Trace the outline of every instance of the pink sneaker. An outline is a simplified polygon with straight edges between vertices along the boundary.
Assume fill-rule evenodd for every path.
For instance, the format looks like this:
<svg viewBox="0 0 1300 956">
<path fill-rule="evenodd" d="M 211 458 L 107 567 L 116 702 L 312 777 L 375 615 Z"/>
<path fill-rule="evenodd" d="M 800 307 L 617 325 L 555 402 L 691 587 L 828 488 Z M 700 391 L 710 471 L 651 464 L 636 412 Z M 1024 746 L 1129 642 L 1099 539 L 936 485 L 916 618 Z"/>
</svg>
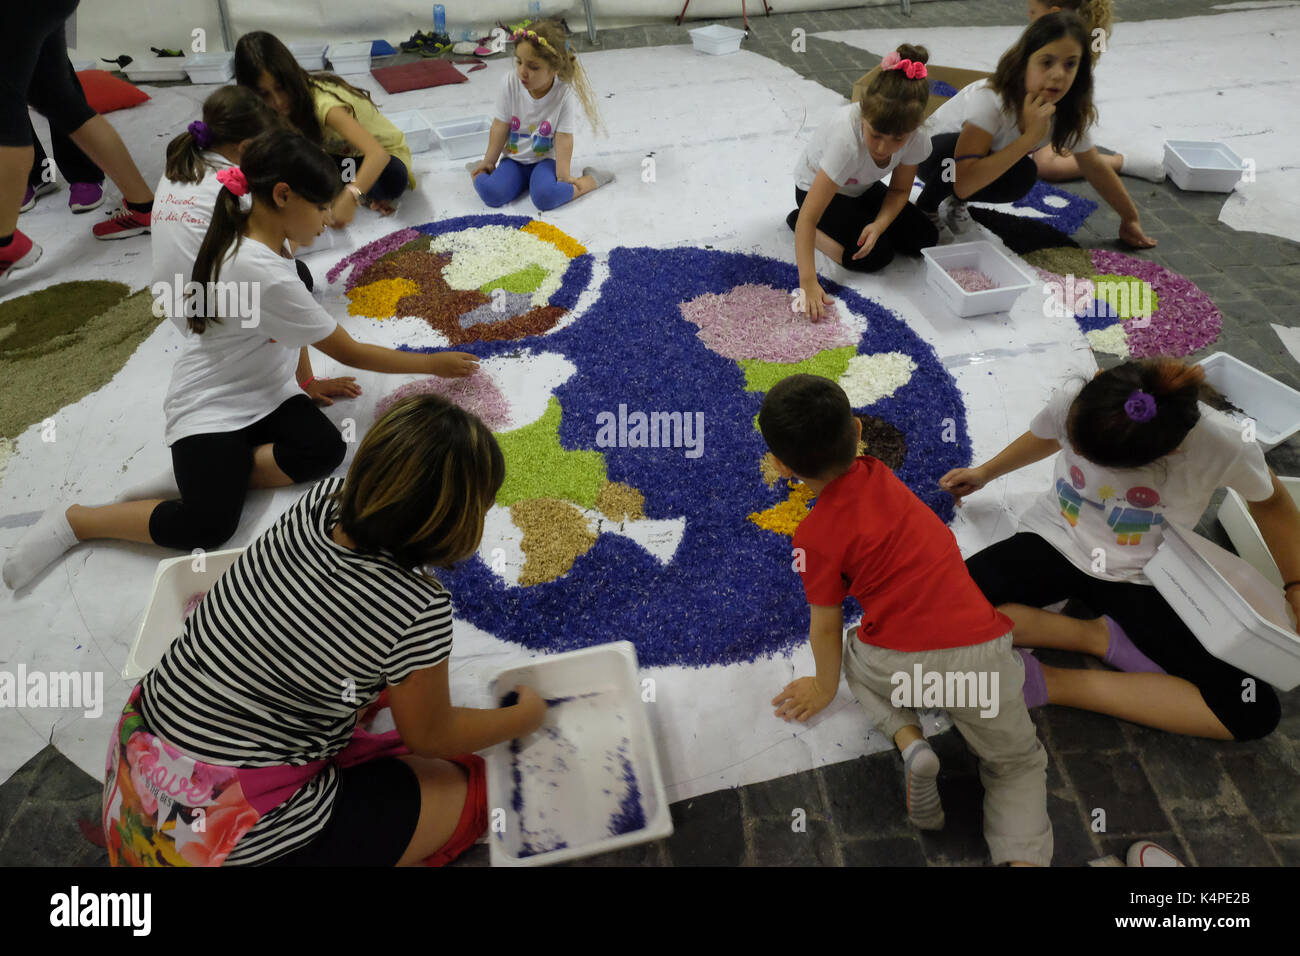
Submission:
<svg viewBox="0 0 1300 956">
<path fill-rule="evenodd" d="M 151 214 L 132 211 L 124 203 L 112 212 L 109 221 L 97 224 L 92 228 L 96 239 L 108 240 L 132 237 L 150 232 Z"/>
<path fill-rule="evenodd" d="M 58 186 L 54 183 L 46 182 L 42 182 L 37 187 L 28 186 L 25 193 L 22 205 L 20 207 L 20 213 L 28 211 L 33 208 L 38 198 L 58 190 Z"/>
<path fill-rule="evenodd" d="M 82 213 L 96 208 L 101 205 L 104 199 L 103 183 L 88 182 L 70 183 L 69 209 L 74 213 Z"/>
<path fill-rule="evenodd" d="M 0 280 L 10 278 L 18 270 L 29 267 L 38 261 L 42 253 L 42 248 L 19 230 L 15 230 L 12 241 L 8 246 L 0 247 Z"/>
</svg>

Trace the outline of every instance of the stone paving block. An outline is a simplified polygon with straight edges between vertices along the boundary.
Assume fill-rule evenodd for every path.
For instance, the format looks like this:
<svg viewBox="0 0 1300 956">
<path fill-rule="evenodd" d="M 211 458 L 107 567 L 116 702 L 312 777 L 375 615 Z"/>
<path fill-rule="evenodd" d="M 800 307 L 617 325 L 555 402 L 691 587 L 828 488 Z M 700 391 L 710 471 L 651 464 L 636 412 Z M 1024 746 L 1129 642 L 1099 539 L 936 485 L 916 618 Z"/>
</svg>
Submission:
<svg viewBox="0 0 1300 956">
<path fill-rule="evenodd" d="M 966 775 L 945 779 L 941 773 L 940 790 L 945 816 L 945 827 L 938 831 L 918 831 L 926 857 L 931 865 L 958 866 L 981 866 L 990 863 L 989 851 L 983 835 L 983 788 L 977 778 Z"/>
<path fill-rule="evenodd" d="M 1300 791 L 1294 778 L 1294 757 L 1290 761 L 1282 754 L 1280 746 L 1252 753 L 1231 752 L 1221 755 L 1220 763 L 1242 797 L 1247 807 L 1264 833 L 1300 833 Z"/>
<path fill-rule="evenodd" d="M 803 809 L 809 817 L 825 817 L 826 807 L 821 794 L 816 771 L 803 773 L 794 774 L 764 782 L 745 786 L 743 790 L 750 814 L 756 817 L 771 817 L 790 821 L 794 809 Z"/>
<path fill-rule="evenodd" d="M 789 821 L 764 819 L 754 822 L 753 839 L 754 850 L 753 863 L 758 866 L 833 866 L 838 865 L 834 835 L 829 824 L 814 820 L 806 821 L 806 829 L 802 832 L 796 832 Z"/>
<path fill-rule="evenodd" d="M 1281 866 L 1281 861 L 1269 842 L 1249 820 L 1235 820 L 1183 829 L 1186 844 L 1197 867 L 1243 866 Z"/>
<path fill-rule="evenodd" d="M 1048 812 L 1053 828 L 1054 851 L 1052 861 L 1052 866 L 1082 866 L 1102 855 L 1093 841 L 1093 835 L 1090 830 L 1090 821 L 1081 816 L 1079 807 L 1076 802 L 1048 793 Z"/>
<path fill-rule="evenodd" d="M 1213 742 L 1156 731 L 1152 731 L 1150 737 L 1144 737 L 1138 745 L 1138 751 L 1156 794 L 1164 801 L 1213 800 L 1220 792 L 1219 782 L 1222 778 L 1222 768 L 1218 761 L 1223 746 Z"/>
<path fill-rule="evenodd" d="M 1279 859 L 1281 865 L 1289 867 L 1300 867 L 1300 837 L 1290 836 L 1286 837 L 1268 837 L 1268 842 Z"/>
<path fill-rule="evenodd" d="M 1067 772 L 1078 794 L 1085 818 L 1092 821 L 1095 810 L 1099 809 L 1105 812 L 1105 833 L 1125 834 L 1172 829 L 1171 823 L 1159 803 L 1145 772 L 1132 753 L 1070 753 L 1063 757 Z"/>
<path fill-rule="evenodd" d="M 1127 743 L 1115 718 L 1076 709 L 1049 705 L 1042 709 L 1049 728 L 1054 749 L 1061 754 L 1076 751 L 1104 751 L 1127 748 Z"/>
<path fill-rule="evenodd" d="M 845 840 L 842 844 L 842 852 L 845 866 L 860 867 L 922 867 L 928 864 L 918 835 Z"/>
<path fill-rule="evenodd" d="M 735 790 L 727 789 L 671 805 L 671 811 L 675 832 L 667 841 L 666 851 L 671 864 L 675 866 L 710 865 L 729 866 L 739 865 L 745 858 L 746 848 L 739 793 Z"/>
<path fill-rule="evenodd" d="M 867 837 L 883 835 L 897 835 L 907 832 L 906 804 L 901 767 L 893 752 L 873 755 L 825 767 L 821 771 L 830 803 L 829 815 L 843 837 Z"/>
</svg>

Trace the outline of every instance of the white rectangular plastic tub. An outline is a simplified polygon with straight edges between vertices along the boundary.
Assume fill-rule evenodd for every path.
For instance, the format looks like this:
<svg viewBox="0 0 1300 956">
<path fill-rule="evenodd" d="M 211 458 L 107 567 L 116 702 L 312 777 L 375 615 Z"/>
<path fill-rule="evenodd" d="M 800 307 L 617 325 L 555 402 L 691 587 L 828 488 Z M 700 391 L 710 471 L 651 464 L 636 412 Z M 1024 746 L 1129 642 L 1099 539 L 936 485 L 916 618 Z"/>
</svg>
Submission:
<svg viewBox="0 0 1300 956">
<path fill-rule="evenodd" d="M 315 41 L 298 41 L 288 43 L 287 47 L 301 66 L 307 71 L 321 71 L 324 67 L 326 44 Z"/>
<path fill-rule="evenodd" d="M 334 73 L 341 75 L 346 75 L 370 72 L 372 41 L 355 41 L 345 43 L 331 44 L 327 47 L 326 56 Z"/>
<path fill-rule="evenodd" d="M 486 152 L 493 120 L 490 116 L 477 116 L 440 123 L 434 127 L 434 132 L 446 157 L 450 159 L 461 159 L 482 155 Z"/>
<path fill-rule="evenodd" d="M 134 83 L 143 83 L 163 81 L 176 81 L 185 80 L 187 76 L 184 58 L 174 57 L 157 57 L 152 59 L 142 60 L 138 59 L 129 64 L 125 71 L 127 78 Z"/>
<path fill-rule="evenodd" d="M 711 55 L 724 55 L 737 52 L 745 35 L 745 31 L 718 24 L 714 24 L 707 27 L 693 29 L 689 31 L 695 51 Z"/>
<path fill-rule="evenodd" d="M 1164 141 L 1164 167 L 1171 180 L 1182 190 L 1195 191 L 1231 192 L 1242 176 L 1242 160 L 1228 147 L 1222 143 L 1214 141 Z"/>
<path fill-rule="evenodd" d="M 1191 531 L 1167 524 L 1159 549 L 1145 567 L 1145 574 L 1209 653 L 1285 692 L 1300 684 L 1300 639 L 1289 617 L 1283 594 L 1247 562 Z"/>
<path fill-rule="evenodd" d="M 1266 452 L 1300 431 L 1300 392 L 1225 352 L 1215 352 L 1198 363 L 1204 368 L 1207 381 L 1226 396 L 1228 400 L 1255 421 L 1256 440 Z"/>
<path fill-rule="evenodd" d="M 227 83 L 233 76 L 234 53 L 225 52 L 190 54 L 181 63 L 193 84 Z"/>
<path fill-rule="evenodd" d="M 71 61 L 73 68 L 75 72 L 80 72 L 99 68 L 93 59 L 87 60 L 75 60 Z M 185 72 L 182 69 L 182 74 Z"/>
<path fill-rule="evenodd" d="M 990 242 L 980 240 L 971 242 L 924 248 L 922 252 L 927 264 L 927 281 L 949 308 L 960 317 L 964 317 L 1009 311 L 1019 296 L 1035 284 L 1035 280 Z M 998 283 L 997 288 L 976 292 L 967 292 L 947 273 L 946 268 L 975 268 Z"/>
<path fill-rule="evenodd" d="M 1284 584 L 1281 574 L 1253 518 L 1243 497 L 1233 489 L 1228 489 L 1218 513 L 1218 518 L 1239 555 L 1279 588 Z M 1279 476 L 1279 480 L 1300 507 L 1300 478 Z"/>
<path fill-rule="evenodd" d="M 139 680 L 159 661 L 174 639 L 180 635 L 184 624 L 183 609 L 193 594 L 210 590 L 225 571 L 233 565 L 244 549 L 239 548 L 207 552 L 203 557 L 203 570 L 195 570 L 196 557 L 188 555 L 161 561 L 156 572 L 147 609 L 135 639 L 130 648 L 122 674 L 125 680 Z"/>
<path fill-rule="evenodd" d="M 423 114 L 415 110 L 411 110 L 388 114 L 388 118 L 404 135 L 407 143 L 412 153 L 419 153 L 431 149 L 434 143 L 433 128 Z"/>
<path fill-rule="evenodd" d="M 548 699 L 574 698 L 550 707 L 540 730 L 519 741 L 499 744 L 486 753 L 489 815 L 505 814 L 504 833 L 490 829 L 490 855 L 493 866 L 538 866 L 577 859 L 667 837 L 674 831 L 646 706 L 642 701 L 634 646 L 626 640 L 544 658 L 502 671 L 494 680 L 490 690 L 497 701 L 521 683 Z M 630 796 L 630 788 L 621 787 L 624 759 L 634 775 L 646 826 L 620 835 L 610 835 L 610 811 Z M 525 841 L 530 835 L 543 843 L 566 839 L 566 847 L 523 855 Z M 521 785 L 517 794 L 513 771 L 516 760 L 520 761 Z M 525 823 L 546 828 L 541 832 L 524 833 Z M 544 812 L 538 804 L 539 793 L 549 802 Z"/>
</svg>

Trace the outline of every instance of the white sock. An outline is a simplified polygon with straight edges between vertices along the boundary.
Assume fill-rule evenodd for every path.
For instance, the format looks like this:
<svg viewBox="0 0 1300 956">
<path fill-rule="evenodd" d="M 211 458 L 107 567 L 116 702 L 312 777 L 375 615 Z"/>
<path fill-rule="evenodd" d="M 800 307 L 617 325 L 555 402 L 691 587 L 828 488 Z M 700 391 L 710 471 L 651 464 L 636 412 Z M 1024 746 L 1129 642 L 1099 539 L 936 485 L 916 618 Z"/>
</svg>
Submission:
<svg viewBox="0 0 1300 956">
<path fill-rule="evenodd" d="M 29 583 L 43 570 L 77 544 L 77 539 L 66 517 L 67 505 L 57 504 L 48 510 L 18 543 L 10 553 L 3 566 L 3 580 L 12 590 L 17 590 Z"/>
<path fill-rule="evenodd" d="M 171 470 L 159 473 L 150 479 L 131 486 L 121 492 L 113 499 L 113 503 L 119 503 L 133 501 L 158 499 L 167 500 L 178 499 L 180 495 L 177 483 L 174 474 Z"/>
<path fill-rule="evenodd" d="M 1163 164 L 1163 156 L 1153 156 L 1127 151 L 1123 155 L 1120 171 L 1121 175 L 1140 178 L 1154 182 L 1162 182 L 1167 177 Z"/>
<path fill-rule="evenodd" d="M 582 174 L 585 176 L 591 176 L 595 181 L 598 188 L 614 181 L 615 177 L 612 172 L 604 171 L 599 170 L 593 167 L 584 167 Z"/>
<path fill-rule="evenodd" d="M 902 751 L 906 781 L 908 818 L 919 828 L 937 830 L 943 828 L 945 820 L 937 786 L 937 777 L 940 767 L 939 760 L 927 740 L 921 739 L 914 742 Z"/>
</svg>

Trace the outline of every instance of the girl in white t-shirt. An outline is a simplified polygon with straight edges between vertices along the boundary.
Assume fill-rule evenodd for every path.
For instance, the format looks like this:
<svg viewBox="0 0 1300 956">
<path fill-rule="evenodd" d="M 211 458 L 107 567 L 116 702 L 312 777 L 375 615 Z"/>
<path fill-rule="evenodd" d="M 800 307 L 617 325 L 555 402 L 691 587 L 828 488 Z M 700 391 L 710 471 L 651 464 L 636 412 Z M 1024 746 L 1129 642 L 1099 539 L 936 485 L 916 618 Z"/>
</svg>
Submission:
<svg viewBox="0 0 1300 956">
<path fill-rule="evenodd" d="M 281 254 L 287 239 L 305 244 L 323 231 L 330 207 L 342 186 L 335 166 L 325 152 L 292 131 L 281 129 L 262 134 L 245 147 L 241 164 L 216 173 L 224 187 L 193 269 L 194 294 L 184 294 L 182 308 L 192 331 L 174 367 L 164 402 L 166 441 L 170 448 L 180 500 L 163 500 L 157 496 L 94 508 L 77 505 L 52 507 L 18 544 L 4 563 L 3 580 L 18 589 L 78 542 L 101 538 L 151 543 L 184 551 L 216 548 L 235 534 L 247 489 L 280 487 L 318 479 L 336 470 L 347 448 L 337 429 L 313 403 L 294 376 L 301 348 L 312 345 L 344 365 L 380 372 L 464 377 L 477 371 L 477 357 L 460 351 L 429 354 L 399 351 L 355 342 L 307 292 L 291 261 Z"/>
<path fill-rule="evenodd" d="M 1012 203 L 1028 193 L 1039 176 L 1032 154 L 1043 147 L 1072 150 L 1081 173 L 1120 217 L 1119 240 L 1135 248 L 1150 248 L 1157 244 L 1142 231 L 1138 211 L 1114 169 L 1103 160 L 1087 134 L 1095 119 L 1090 38 L 1083 23 L 1075 13 L 1060 12 L 1043 15 L 1028 26 L 1016 44 L 1004 53 L 993 76 L 965 87 L 935 111 L 928 120 L 934 150 L 918 171 L 926 186 L 916 203 L 937 224 L 941 221 L 957 234 L 971 226 L 966 201 Z"/>
<path fill-rule="evenodd" d="M 564 28 L 555 21 L 545 21 L 513 33 L 511 39 L 515 46 L 516 71 L 505 77 L 497 103 L 486 154 L 482 162 L 469 164 L 475 190 L 487 205 L 496 208 L 512 201 L 527 189 L 535 206 L 542 211 L 552 210 L 613 180 L 613 175 L 587 166 L 577 178 L 571 171 L 575 126 L 575 98 L 580 102 L 594 132 L 600 125 L 593 92 L 576 54 L 568 45 Z"/>
<path fill-rule="evenodd" d="M 1104 713 L 1176 733 L 1220 739 L 1258 739 L 1272 732 L 1280 717 L 1280 703 L 1271 686 L 1210 655 L 1143 573 L 1168 524 L 1194 528 L 1218 487 L 1231 487 L 1243 495 L 1282 575 L 1286 600 L 1300 613 L 1300 511 L 1265 462 L 1261 448 L 1230 417 L 1200 402 L 1205 373 L 1201 367 L 1166 358 L 1129 362 L 1098 374 L 1090 382 L 1058 392 L 1021 437 L 984 465 L 950 471 L 939 484 L 959 500 L 998 477 L 1056 453 L 1055 482 L 1021 519 L 1021 532 L 970 557 L 966 566 L 986 597 L 1013 620 L 1016 646 L 1058 648 L 1095 655 L 1121 672 L 1047 667 L 1025 652 L 1025 698 L 1030 707 L 1053 703 Z M 1081 602 L 1097 617 L 1078 619 L 1041 609 L 1069 598 Z"/>
<path fill-rule="evenodd" d="M 202 120 L 193 122 L 168 145 L 166 169 L 155 194 L 154 227 L 152 231 L 153 278 L 151 287 L 160 291 L 155 300 L 155 315 L 165 315 L 185 334 L 191 334 L 185 314 L 174 315 L 175 291 L 189 281 L 200 247 L 206 235 L 222 185 L 215 174 L 239 163 L 244 145 L 263 132 L 280 127 L 278 115 L 256 93 L 239 86 L 225 86 L 213 92 L 204 103 Z M 334 397 L 354 397 L 361 393 L 352 376 L 328 378 L 314 376 L 308 349 L 301 349 L 296 376 L 312 399 L 331 406 Z M 309 292 L 315 283 L 305 263 L 295 259 L 294 266 Z"/>
<path fill-rule="evenodd" d="M 820 250 L 851 271 L 874 272 L 891 262 L 896 252 L 919 255 L 921 248 L 937 244 L 937 228 L 908 201 L 919 164 L 930 154 L 930 140 L 922 125 L 929 92 L 925 63 L 929 56 L 924 47 L 903 45 L 883 59 L 881 68 L 860 101 L 839 109 L 813 136 L 795 168 L 797 209 L 787 217 L 787 223 L 795 232 L 796 255 L 804 304 L 814 322 L 821 316 L 824 304 L 829 302 L 816 277 L 814 249 Z"/>
</svg>

